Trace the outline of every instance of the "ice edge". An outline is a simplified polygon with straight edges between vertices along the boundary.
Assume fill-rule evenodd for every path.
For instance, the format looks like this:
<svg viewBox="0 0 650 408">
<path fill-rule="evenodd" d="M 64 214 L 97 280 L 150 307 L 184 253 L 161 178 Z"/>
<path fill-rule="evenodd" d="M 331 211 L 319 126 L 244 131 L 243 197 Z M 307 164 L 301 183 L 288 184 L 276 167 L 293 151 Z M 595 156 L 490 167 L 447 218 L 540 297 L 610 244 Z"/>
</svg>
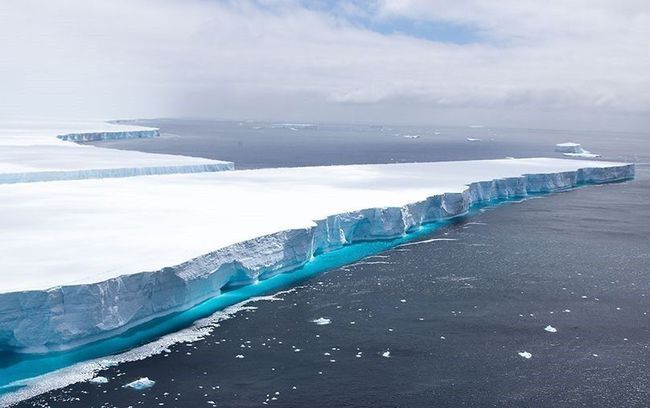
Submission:
<svg viewBox="0 0 650 408">
<path fill-rule="evenodd" d="M 0 184 L 10 184 L 38 182 L 74 180 L 129 177 L 153 175 L 180 174 L 208 172 L 214 172 L 234 170 L 234 163 L 226 161 L 205 164 L 137 167 L 125 168 L 106 168 L 92 169 L 37 171 L 0 174 Z M 141 128 L 143 129 L 123 130 L 114 130 L 68 133 L 55 136 L 60 140 L 75 143 L 108 140 L 147 138 L 160 137 L 159 128 Z"/>
<path fill-rule="evenodd" d="M 598 168 L 585 168 L 567 172 L 534 174 L 470 183 L 462 193 L 443 193 L 402 207 L 372 208 L 334 215 L 315 221 L 315 225 L 307 228 L 287 230 L 241 242 L 203 255 L 183 263 L 153 271 L 124 275 L 97 283 L 56 287 L 46 290 L 25 291 L 0 294 L 0 349 L 28 352 L 38 352 L 67 349 L 115 335 L 158 317 L 189 308 L 220 294 L 223 288 L 249 284 L 276 274 L 297 269 L 319 254 L 331 251 L 356 242 L 397 238 L 424 224 L 451 218 L 467 213 L 471 206 L 534 194 L 557 192 L 589 184 L 599 184 L 634 179 L 635 168 L 633 164 L 622 165 Z"/>
</svg>

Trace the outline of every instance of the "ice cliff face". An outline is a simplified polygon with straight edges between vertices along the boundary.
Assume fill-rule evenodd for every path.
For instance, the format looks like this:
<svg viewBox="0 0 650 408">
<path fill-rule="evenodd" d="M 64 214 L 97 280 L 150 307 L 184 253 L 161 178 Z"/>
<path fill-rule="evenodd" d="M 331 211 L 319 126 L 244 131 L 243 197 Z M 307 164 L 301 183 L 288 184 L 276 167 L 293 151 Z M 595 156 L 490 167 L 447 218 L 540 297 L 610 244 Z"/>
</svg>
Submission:
<svg viewBox="0 0 650 408">
<path fill-rule="evenodd" d="M 146 138 L 159 137 L 159 129 L 119 125 L 99 124 L 97 131 L 84 131 L 72 132 L 68 129 L 46 129 L 21 132 L 21 129 L 4 129 L 0 127 L 0 184 L 9 184 L 33 182 L 127 177 L 151 175 L 197 173 L 233 170 L 235 165 L 231 162 L 212 160 L 202 158 L 97 148 L 93 146 L 82 146 L 71 142 L 82 142 L 117 139 Z"/>
<path fill-rule="evenodd" d="M 57 138 L 64 141 L 81 142 L 121 139 L 144 138 L 151 138 L 160 136 L 158 129 L 150 128 L 151 129 L 119 131 L 102 131 L 94 132 L 72 133 L 58 135 Z"/>
<path fill-rule="evenodd" d="M 633 164 L 598 168 L 585 168 L 575 171 L 544 174 L 536 174 L 472 183 L 462 192 L 437 195 L 401 207 L 373 208 L 333 215 L 315 222 L 313 227 L 283 231 L 242 242 L 198 257 L 181 264 L 152 271 L 122 276 L 97 283 L 56 287 L 48 290 L 37 290 L 0 294 L 0 348 L 30 351 L 66 348 L 92 341 L 105 336 L 114 334 L 157 317 L 190 307 L 219 294 L 224 287 L 243 285 L 300 267 L 314 257 L 354 242 L 395 238 L 423 224 L 464 214 L 472 206 L 515 197 L 524 197 L 531 194 L 555 192 L 586 184 L 598 184 L 634 178 Z"/>
<path fill-rule="evenodd" d="M 13 184 L 20 183 L 73 180 L 114 178 L 155 175 L 212 172 L 234 170 L 234 164 L 230 162 L 217 162 L 215 163 L 179 165 L 165 165 L 137 167 L 86 169 L 20 172 L 0 174 L 0 184 Z"/>
</svg>

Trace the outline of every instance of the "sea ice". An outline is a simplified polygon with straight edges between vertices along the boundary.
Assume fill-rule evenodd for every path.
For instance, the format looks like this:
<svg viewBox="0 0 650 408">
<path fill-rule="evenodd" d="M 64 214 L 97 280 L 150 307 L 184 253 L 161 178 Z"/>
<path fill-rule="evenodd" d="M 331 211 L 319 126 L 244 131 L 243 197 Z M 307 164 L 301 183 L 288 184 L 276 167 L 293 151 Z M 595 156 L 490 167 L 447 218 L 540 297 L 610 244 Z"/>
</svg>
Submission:
<svg viewBox="0 0 650 408">
<path fill-rule="evenodd" d="M 557 331 L 558 330 L 554 327 L 550 325 L 548 325 L 543 329 L 546 331 L 550 333 L 556 333 Z"/>
<path fill-rule="evenodd" d="M 317 319 L 311 321 L 318 325 L 327 325 L 331 323 L 331 319 L 322 317 L 320 318 Z"/>
<path fill-rule="evenodd" d="M 141 390 L 153 387 L 155 385 L 155 381 L 151 380 L 147 377 L 143 377 L 139 379 L 124 385 L 123 388 L 131 388 L 135 390 Z"/>
<path fill-rule="evenodd" d="M 532 354 L 528 352 L 524 351 L 522 352 L 518 352 L 518 355 L 521 357 L 526 359 L 530 359 L 532 356 Z"/>
<path fill-rule="evenodd" d="M 90 383 L 97 384 L 103 384 L 108 383 L 108 379 L 105 377 L 101 376 L 97 376 L 89 380 Z"/>
</svg>

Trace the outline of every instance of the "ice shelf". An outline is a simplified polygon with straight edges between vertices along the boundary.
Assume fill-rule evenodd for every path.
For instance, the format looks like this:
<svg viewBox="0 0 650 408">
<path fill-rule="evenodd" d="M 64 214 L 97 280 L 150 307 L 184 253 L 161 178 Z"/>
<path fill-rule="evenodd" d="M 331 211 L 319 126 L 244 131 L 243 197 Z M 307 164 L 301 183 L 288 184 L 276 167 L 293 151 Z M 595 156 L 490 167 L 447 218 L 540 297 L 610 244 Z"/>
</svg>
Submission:
<svg viewBox="0 0 650 408">
<path fill-rule="evenodd" d="M 227 170 L 232 170 L 235 166 L 230 162 L 191 157 L 162 154 L 156 154 L 100 148 L 88 145 L 80 145 L 72 142 L 80 142 L 113 139 L 158 137 L 159 129 L 97 122 L 51 123 L 53 122 L 33 123 L 0 123 L 0 184 L 45 181 L 137 176 L 142 175 L 207 172 Z"/>
<path fill-rule="evenodd" d="M 0 348 L 30 350 L 59 349 L 94 340 L 162 315 L 188 308 L 218 294 L 224 286 L 245 284 L 297 268 L 319 254 L 358 241 L 395 238 L 423 224 L 467 213 L 470 206 L 494 200 L 562 190 L 581 185 L 627 180 L 634 176 L 634 165 L 599 161 L 534 158 L 453 162 L 288 168 L 94 180 L 82 180 L 0 185 Z"/>
</svg>

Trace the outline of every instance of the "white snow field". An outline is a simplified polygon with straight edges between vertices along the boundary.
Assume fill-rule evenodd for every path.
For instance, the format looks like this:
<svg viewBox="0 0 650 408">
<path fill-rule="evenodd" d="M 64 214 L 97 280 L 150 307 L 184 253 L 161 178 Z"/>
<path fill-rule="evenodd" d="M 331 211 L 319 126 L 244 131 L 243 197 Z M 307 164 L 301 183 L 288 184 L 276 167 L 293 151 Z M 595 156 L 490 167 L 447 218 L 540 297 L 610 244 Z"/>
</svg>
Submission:
<svg viewBox="0 0 650 408">
<path fill-rule="evenodd" d="M 245 284 L 302 266 L 317 254 L 357 241 L 394 238 L 425 223 L 464 214 L 470 205 L 496 199 L 563 190 L 583 184 L 619 181 L 634 177 L 634 165 L 599 161 L 536 158 L 427 163 L 287 168 L 89 180 L 59 181 L 0 185 L 0 347 L 27 351 L 65 348 L 100 338 L 174 311 L 185 309 L 216 295 L 226 284 Z"/>
<path fill-rule="evenodd" d="M 158 129 L 97 122 L 69 122 L 63 123 L 44 122 L 40 123 L 2 122 L 0 126 L 0 184 L 45 181 L 134 176 L 141 175 L 200 172 L 230 170 L 234 168 L 234 163 L 200 158 L 99 148 L 88 145 L 80 145 L 72 142 L 113 139 L 155 137 L 159 135 Z"/>
</svg>

